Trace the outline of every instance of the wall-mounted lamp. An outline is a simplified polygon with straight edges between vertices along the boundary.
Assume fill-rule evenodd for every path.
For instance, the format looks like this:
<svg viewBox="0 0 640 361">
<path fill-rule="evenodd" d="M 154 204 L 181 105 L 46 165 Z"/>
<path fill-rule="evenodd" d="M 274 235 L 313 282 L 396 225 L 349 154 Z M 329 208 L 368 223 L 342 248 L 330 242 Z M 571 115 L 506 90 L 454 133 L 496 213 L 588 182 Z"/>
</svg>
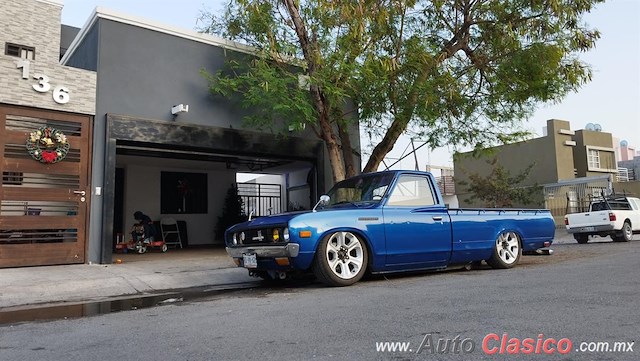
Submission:
<svg viewBox="0 0 640 361">
<path fill-rule="evenodd" d="M 171 112 L 174 116 L 179 114 L 180 113 L 184 112 L 188 112 L 189 108 L 189 105 L 179 104 L 177 105 L 176 105 L 171 108 Z"/>
</svg>

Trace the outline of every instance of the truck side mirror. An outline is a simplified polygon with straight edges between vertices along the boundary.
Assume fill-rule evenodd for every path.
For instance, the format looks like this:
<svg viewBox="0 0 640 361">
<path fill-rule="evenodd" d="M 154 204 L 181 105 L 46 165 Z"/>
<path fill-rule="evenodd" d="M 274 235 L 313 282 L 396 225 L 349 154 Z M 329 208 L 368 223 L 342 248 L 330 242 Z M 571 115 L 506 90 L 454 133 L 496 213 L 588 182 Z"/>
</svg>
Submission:
<svg viewBox="0 0 640 361">
<path fill-rule="evenodd" d="M 327 195 L 322 195 L 319 200 L 313 208 L 312 211 L 315 212 L 316 212 L 316 208 L 321 205 L 323 206 L 329 203 L 330 201 L 330 197 Z"/>
</svg>

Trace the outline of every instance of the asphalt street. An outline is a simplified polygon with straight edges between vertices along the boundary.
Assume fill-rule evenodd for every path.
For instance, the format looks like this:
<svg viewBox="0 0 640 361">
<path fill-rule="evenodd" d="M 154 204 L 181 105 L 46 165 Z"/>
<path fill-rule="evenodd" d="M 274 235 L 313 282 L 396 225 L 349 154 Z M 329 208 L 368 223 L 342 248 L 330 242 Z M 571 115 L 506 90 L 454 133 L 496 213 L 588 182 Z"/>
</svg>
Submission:
<svg viewBox="0 0 640 361">
<path fill-rule="evenodd" d="M 640 240 L 628 243 L 598 242 L 582 245 L 569 243 L 557 245 L 553 256 L 526 256 L 518 267 L 508 270 L 484 269 L 376 277 L 345 288 L 327 288 L 311 281 L 282 286 L 239 291 L 193 301 L 84 318 L 49 322 L 16 324 L 1 327 L 0 360 L 338 360 L 639 360 L 640 345 L 635 345 L 640 327 L 639 299 L 640 271 Z M 618 342 L 617 352 L 579 352 Z M 383 345 L 406 345 L 405 351 L 380 350 Z M 551 344 L 552 354 L 546 354 L 541 344 L 550 339 L 554 340 Z M 439 339 L 442 346 L 449 340 L 448 349 L 440 354 L 437 344 Z M 531 353 L 527 353 L 526 342 L 532 342 Z"/>
</svg>

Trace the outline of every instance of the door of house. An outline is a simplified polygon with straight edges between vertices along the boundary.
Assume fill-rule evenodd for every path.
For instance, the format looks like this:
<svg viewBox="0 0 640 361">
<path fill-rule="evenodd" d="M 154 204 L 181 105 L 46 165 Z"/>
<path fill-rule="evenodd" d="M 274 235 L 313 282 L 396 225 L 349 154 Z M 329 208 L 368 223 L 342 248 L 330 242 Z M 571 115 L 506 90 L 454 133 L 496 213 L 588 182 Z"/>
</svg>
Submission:
<svg viewBox="0 0 640 361">
<path fill-rule="evenodd" d="M 3 174 L 0 189 L 0 267 L 12 267 L 63 264 L 84 263 L 86 251 L 90 189 L 91 116 L 4 105 L 0 104 L 0 170 Z"/>
</svg>

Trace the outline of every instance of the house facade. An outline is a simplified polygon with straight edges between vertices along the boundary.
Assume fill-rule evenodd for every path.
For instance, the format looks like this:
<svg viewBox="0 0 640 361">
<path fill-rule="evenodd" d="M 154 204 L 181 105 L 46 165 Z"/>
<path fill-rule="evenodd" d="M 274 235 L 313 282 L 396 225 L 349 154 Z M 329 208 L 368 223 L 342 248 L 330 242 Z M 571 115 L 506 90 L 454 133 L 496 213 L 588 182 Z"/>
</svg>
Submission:
<svg viewBox="0 0 640 361">
<path fill-rule="evenodd" d="M 125 238 L 134 222 L 133 212 L 141 211 L 157 221 L 166 218 L 176 219 L 182 224 L 190 246 L 216 244 L 222 241 L 215 236 L 216 222 L 222 211 L 227 190 L 235 184 L 237 172 L 273 174 L 283 178 L 281 209 L 286 210 L 288 196 L 307 207 L 323 192 L 331 186 L 331 174 L 325 147 L 310 129 L 281 134 L 247 127 L 243 120 L 248 111 L 232 101 L 210 95 L 203 70 L 213 73 L 222 68 L 229 57 L 240 59 L 251 56 L 251 49 L 219 38 L 96 7 L 82 29 L 70 29 L 60 25 L 61 3 L 42 0 L 10 1 L 1 5 L 4 22 L 15 23 L 15 35 L 24 30 L 25 36 L 12 35 L 4 41 L 37 49 L 37 62 L 46 60 L 53 69 L 65 69 L 75 76 L 86 74 L 87 80 L 78 78 L 76 87 L 92 82 L 88 90 L 69 87 L 70 101 L 60 105 L 53 97 L 28 100 L 43 95 L 21 78 L 21 69 L 16 67 L 17 57 L 3 56 L 2 71 L 14 78 L 0 101 L 3 105 L 55 110 L 88 115 L 87 152 L 79 169 L 85 174 L 85 187 L 66 191 L 85 199 L 85 222 L 84 254 L 76 262 L 111 263 L 116 239 Z M 34 22 L 32 13 L 45 14 L 46 32 L 38 33 L 43 28 Z M 72 151 L 67 158 L 55 164 L 42 165 L 48 169 L 66 166 Z M 354 129 L 352 143 L 358 152 L 360 147 L 358 130 Z M 47 46 L 48 56 L 40 58 L 40 46 Z M 22 215 L 15 218 L 24 225 L 28 216 Z M 50 75 L 52 85 L 64 82 Z M 30 134 L 25 131 L 14 137 L 19 140 Z M 15 223 L 5 226 L 0 223 L 5 229 L 18 229 Z M 15 15 L 20 12 L 26 13 L 24 19 Z M 42 39 L 46 44 L 37 44 L 36 39 Z M 64 42 L 51 42 L 62 37 Z"/>
<path fill-rule="evenodd" d="M 484 204 L 473 204 L 464 200 L 469 197 L 465 186 L 459 183 L 468 182 L 470 174 L 488 175 L 491 171 L 491 167 L 486 161 L 495 157 L 498 163 L 515 176 L 531 166 L 531 170 L 526 180 L 519 186 L 543 186 L 543 192 L 540 196 L 538 203 L 528 207 L 543 207 L 551 209 L 558 223 L 565 213 L 576 210 L 593 196 L 601 193 L 603 189 L 613 189 L 612 183 L 617 172 L 616 158 L 612 135 L 595 128 L 591 129 L 571 130 L 570 122 L 556 119 L 549 119 L 544 136 L 521 142 L 491 148 L 488 153 L 480 157 L 474 157 L 472 152 L 458 154 L 454 161 L 456 188 L 462 206 L 484 206 Z"/>
<path fill-rule="evenodd" d="M 59 61 L 61 32 L 60 19 L 62 2 L 53 0 L 5 0 L 0 6 L 0 23 L 4 24 L 0 35 L 3 51 L 0 57 L 0 148 L 2 179 L 0 190 L 0 267 L 52 264 L 82 263 L 87 261 L 86 249 L 90 243 L 88 235 L 91 201 L 90 173 L 92 164 L 92 129 L 95 110 L 96 72 L 61 65 Z"/>
</svg>

